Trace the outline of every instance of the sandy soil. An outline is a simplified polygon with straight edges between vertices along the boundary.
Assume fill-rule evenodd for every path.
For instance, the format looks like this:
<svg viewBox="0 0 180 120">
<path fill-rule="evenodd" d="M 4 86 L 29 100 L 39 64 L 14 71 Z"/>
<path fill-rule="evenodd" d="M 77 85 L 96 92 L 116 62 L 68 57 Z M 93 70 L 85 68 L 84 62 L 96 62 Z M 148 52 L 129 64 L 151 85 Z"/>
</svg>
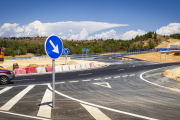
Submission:
<svg viewBox="0 0 180 120">
<path fill-rule="evenodd" d="M 176 68 L 175 68 L 168 70 L 167 70 L 161 74 L 165 75 L 164 76 L 169 78 L 172 79 L 176 80 L 176 77 L 178 77 L 177 80 L 178 81 L 180 82 L 180 67 Z"/>
<path fill-rule="evenodd" d="M 19 68 L 37 67 L 41 67 L 52 66 L 52 59 L 48 58 L 42 58 L 40 59 L 34 58 L 26 60 L 5 60 L 4 62 L 0 64 L 1 68 L 7 69 L 9 70 L 13 70 L 13 64 L 16 63 L 19 65 Z M 102 62 L 93 61 L 79 60 L 67 60 L 67 65 L 81 64 L 95 62 L 96 64 L 96 65 L 100 66 L 106 64 Z M 63 57 L 61 57 L 55 60 L 55 64 L 56 66 L 59 65 L 65 65 L 65 58 Z"/>
<path fill-rule="evenodd" d="M 126 56 L 129 57 L 141 59 L 148 61 L 154 62 L 165 62 L 165 54 L 161 54 L 161 61 L 160 60 L 160 53 L 158 52 L 154 52 L 152 53 L 142 54 L 134 55 Z M 180 56 L 174 56 L 174 53 L 170 53 L 172 54 L 166 54 L 166 62 L 180 62 Z"/>
</svg>

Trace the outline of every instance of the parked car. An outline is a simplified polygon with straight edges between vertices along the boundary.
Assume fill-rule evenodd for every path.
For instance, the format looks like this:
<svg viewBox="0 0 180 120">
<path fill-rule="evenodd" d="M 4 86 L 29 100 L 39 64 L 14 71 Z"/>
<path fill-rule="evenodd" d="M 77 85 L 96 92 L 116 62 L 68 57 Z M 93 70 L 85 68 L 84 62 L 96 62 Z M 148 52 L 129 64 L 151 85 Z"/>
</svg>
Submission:
<svg viewBox="0 0 180 120">
<path fill-rule="evenodd" d="M 10 70 L 0 69 L 0 84 L 4 85 L 8 83 L 10 81 L 15 78 L 15 74 L 11 71 Z"/>
</svg>

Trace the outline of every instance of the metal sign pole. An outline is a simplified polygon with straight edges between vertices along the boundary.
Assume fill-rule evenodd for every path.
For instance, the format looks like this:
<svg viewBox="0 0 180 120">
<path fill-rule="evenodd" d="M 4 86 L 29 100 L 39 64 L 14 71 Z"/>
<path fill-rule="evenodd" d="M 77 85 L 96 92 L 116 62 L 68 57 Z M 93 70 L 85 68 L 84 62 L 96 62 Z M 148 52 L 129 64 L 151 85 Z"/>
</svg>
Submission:
<svg viewBox="0 0 180 120">
<path fill-rule="evenodd" d="M 55 59 L 52 59 L 53 71 L 52 77 L 53 89 L 53 94 L 52 92 L 53 96 L 52 94 L 53 98 L 52 97 L 53 101 L 52 99 L 53 102 L 53 109 L 55 106 Z"/>
<path fill-rule="evenodd" d="M 65 63 L 67 66 L 67 56 L 66 54 Z"/>
</svg>

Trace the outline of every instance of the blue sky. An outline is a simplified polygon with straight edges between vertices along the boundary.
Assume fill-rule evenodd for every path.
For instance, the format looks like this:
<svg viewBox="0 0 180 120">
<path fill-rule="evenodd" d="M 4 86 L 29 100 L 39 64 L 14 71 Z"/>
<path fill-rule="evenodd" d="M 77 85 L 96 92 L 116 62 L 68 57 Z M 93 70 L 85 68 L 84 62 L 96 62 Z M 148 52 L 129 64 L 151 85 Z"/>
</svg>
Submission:
<svg viewBox="0 0 180 120">
<path fill-rule="evenodd" d="M 138 34 L 141 35 L 149 31 L 156 31 L 158 34 L 167 35 L 180 32 L 180 6 L 179 8 L 180 2 L 179 0 L 0 0 L 0 37 L 18 37 L 35 36 L 38 34 L 41 36 L 47 36 L 52 34 L 56 34 L 65 39 L 96 39 L 101 38 L 106 39 L 110 38 L 121 39 L 130 39 L 134 37 Z"/>
</svg>

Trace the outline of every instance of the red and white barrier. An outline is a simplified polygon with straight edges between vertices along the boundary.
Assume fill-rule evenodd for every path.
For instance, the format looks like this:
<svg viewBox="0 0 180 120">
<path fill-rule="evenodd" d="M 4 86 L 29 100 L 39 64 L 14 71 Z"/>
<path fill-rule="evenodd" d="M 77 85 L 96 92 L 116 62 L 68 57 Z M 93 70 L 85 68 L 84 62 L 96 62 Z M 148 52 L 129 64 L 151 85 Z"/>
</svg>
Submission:
<svg viewBox="0 0 180 120">
<path fill-rule="evenodd" d="M 81 70 L 81 68 L 80 64 L 76 64 L 78 65 L 75 65 L 75 69 L 77 70 Z"/>
<path fill-rule="evenodd" d="M 62 70 L 62 66 L 55 66 L 55 71 L 57 72 L 61 72 Z"/>
<path fill-rule="evenodd" d="M 86 68 L 90 68 L 90 64 L 88 63 L 85 64 Z"/>
<path fill-rule="evenodd" d="M 33 67 L 29 68 L 25 68 L 27 74 L 32 73 L 36 73 L 36 67 Z"/>
<path fill-rule="evenodd" d="M 72 70 L 76 70 L 75 67 L 75 65 L 69 65 L 69 69 Z"/>
<path fill-rule="evenodd" d="M 69 69 L 68 65 L 63 65 L 62 67 L 63 71 L 69 71 Z"/>
<path fill-rule="evenodd" d="M 37 73 L 45 73 L 46 72 L 45 67 L 37 67 L 36 69 Z"/>
<path fill-rule="evenodd" d="M 86 68 L 85 64 L 80 64 L 81 68 L 82 69 L 86 69 Z"/>
<path fill-rule="evenodd" d="M 46 72 L 52 72 L 52 68 L 53 70 L 52 66 L 48 66 L 47 68 L 46 66 Z"/>
<path fill-rule="evenodd" d="M 15 70 L 15 74 L 26 74 L 25 68 L 16 68 Z"/>
</svg>

